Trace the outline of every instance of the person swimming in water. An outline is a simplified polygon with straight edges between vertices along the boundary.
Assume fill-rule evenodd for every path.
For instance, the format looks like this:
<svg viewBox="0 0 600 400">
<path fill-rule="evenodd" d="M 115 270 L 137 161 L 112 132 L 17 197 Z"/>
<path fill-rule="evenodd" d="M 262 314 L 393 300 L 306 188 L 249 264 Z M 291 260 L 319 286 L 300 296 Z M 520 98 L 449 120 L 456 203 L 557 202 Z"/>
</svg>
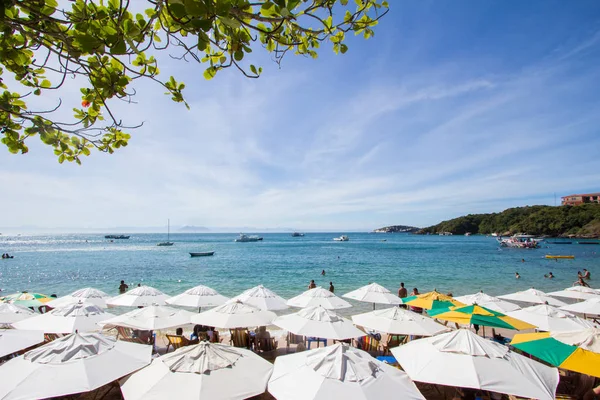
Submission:
<svg viewBox="0 0 600 400">
<path fill-rule="evenodd" d="M 574 282 L 573 286 L 577 286 L 577 285 L 590 288 L 590 285 L 585 282 L 582 277 L 579 277 L 577 281 Z"/>
<path fill-rule="evenodd" d="M 515 273 L 515 278 L 518 279 L 520 279 L 520 276 L 518 272 Z"/>
<path fill-rule="evenodd" d="M 324 269 L 323 269 L 321 273 L 322 276 L 326 275 L 326 273 Z"/>
<path fill-rule="evenodd" d="M 315 284 L 314 280 L 311 280 L 309 285 L 308 286 L 309 291 L 311 289 L 312 289 L 316 288 L 316 284 Z"/>
<path fill-rule="evenodd" d="M 549 274 L 543 276 L 546 278 L 547 278 L 551 279 L 555 277 L 554 276 L 552 272 L 549 272 Z"/>
</svg>

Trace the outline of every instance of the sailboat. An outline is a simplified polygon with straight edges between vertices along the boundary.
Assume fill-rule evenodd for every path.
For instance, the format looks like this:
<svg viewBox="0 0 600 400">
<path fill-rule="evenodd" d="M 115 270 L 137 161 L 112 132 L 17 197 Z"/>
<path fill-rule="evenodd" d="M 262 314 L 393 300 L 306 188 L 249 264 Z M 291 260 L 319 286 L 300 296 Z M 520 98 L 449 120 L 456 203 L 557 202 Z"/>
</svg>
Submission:
<svg viewBox="0 0 600 400">
<path fill-rule="evenodd" d="M 173 246 L 174 243 L 169 241 L 170 237 L 170 219 L 168 219 L 168 232 L 167 241 L 165 242 L 161 242 L 156 245 L 158 246 Z"/>
</svg>

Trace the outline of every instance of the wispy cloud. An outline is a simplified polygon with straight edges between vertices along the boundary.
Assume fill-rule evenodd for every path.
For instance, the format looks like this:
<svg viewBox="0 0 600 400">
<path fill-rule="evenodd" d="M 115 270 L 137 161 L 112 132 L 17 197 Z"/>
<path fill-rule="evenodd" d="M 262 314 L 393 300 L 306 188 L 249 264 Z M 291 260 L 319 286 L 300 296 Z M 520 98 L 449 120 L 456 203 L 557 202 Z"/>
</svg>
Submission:
<svg viewBox="0 0 600 400">
<path fill-rule="evenodd" d="M 281 71 L 271 67 L 260 80 L 246 80 L 228 70 L 209 83 L 202 80 L 196 66 L 166 61 L 160 68 L 186 82 L 190 111 L 164 97 L 159 89 L 146 83 L 137 86 L 139 104 L 116 103 L 120 114 L 133 123 L 144 121 L 144 126 L 135 131 L 130 146 L 109 157 L 97 154 L 86 160 L 83 167 L 58 165 L 52 153 L 34 140 L 27 156 L 11 156 L 0 152 L 0 187 L 5 188 L 0 204 L 5 211 L 0 226 L 158 226 L 169 216 L 173 225 L 293 227 L 299 229 L 370 229 L 386 223 L 425 225 L 468 212 L 498 211 L 505 207 L 543 202 L 552 203 L 553 194 L 591 187 L 600 177 L 598 161 L 600 106 L 597 96 L 600 74 L 597 69 L 600 41 L 594 22 L 564 24 L 565 38 L 530 29 L 530 55 L 519 53 L 518 62 L 510 61 L 519 46 L 503 47 L 497 44 L 506 38 L 499 32 L 482 34 L 474 24 L 464 23 L 441 28 L 433 24 L 406 28 L 390 18 L 381 23 L 374 43 L 355 42 L 344 59 L 324 54 L 320 61 L 289 58 Z M 463 37 L 459 45 L 432 53 L 432 37 Z M 77 83 L 70 82 L 65 104 L 78 104 Z M 397 42 L 390 37 L 408 32 L 423 40 Z M 39 106 L 54 104 L 54 98 L 39 99 Z M 476 9 L 465 18 L 479 19 Z"/>
</svg>

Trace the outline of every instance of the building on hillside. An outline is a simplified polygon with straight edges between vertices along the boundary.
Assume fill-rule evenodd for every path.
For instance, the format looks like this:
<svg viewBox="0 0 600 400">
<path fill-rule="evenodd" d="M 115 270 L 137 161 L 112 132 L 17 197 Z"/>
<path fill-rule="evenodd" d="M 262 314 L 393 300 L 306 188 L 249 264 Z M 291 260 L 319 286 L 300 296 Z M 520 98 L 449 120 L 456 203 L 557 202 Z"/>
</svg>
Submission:
<svg viewBox="0 0 600 400">
<path fill-rule="evenodd" d="M 600 193 L 591 193 L 587 194 L 574 194 L 562 197 L 561 198 L 561 205 L 569 205 L 573 206 L 590 203 L 600 203 Z"/>
</svg>

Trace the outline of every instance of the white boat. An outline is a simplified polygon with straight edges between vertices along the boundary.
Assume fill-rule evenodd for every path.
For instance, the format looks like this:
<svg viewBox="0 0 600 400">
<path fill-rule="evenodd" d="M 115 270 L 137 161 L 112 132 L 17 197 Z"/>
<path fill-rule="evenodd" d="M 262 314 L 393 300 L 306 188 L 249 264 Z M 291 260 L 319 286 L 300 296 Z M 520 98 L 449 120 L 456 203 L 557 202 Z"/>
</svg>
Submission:
<svg viewBox="0 0 600 400">
<path fill-rule="evenodd" d="M 471 232 L 467 232 L 463 235 L 466 236 L 470 236 L 473 234 Z"/>
<path fill-rule="evenodd" d="M 255 242 L 263 240 L 263 238 L 258 236 L 249 236 L 244 234 L 240 234 L 239 238 L 238 238 L 233 241 L 238 242 Z"/>
<path fill-rule="evenodd" d="M 535 236 L 529 235 L 515 235 L 511 237 L 504 239 L 500 237 L 497 239 L 501 247 L 516 248 L 522 248 L 531 249 L 539 247 L 539 242 L 544 239 L 537 239 L 533 237 Z"/>
<path fill-rule="evenodd" d="M 168 219 L 168 232 L 167 241 L 165 242 L 161 242 L 156 245 L 158 246 L 173 246 L 174 243 L 169 241 L 170 237 L 170 219 Z"/>
<path fill-rule="evenodd" d="M 349 237 L 345 235 L 342 235 L 342 236 L 334 238 L 332 239 L 335 241 L 349 241 Z"/>
</svg>

